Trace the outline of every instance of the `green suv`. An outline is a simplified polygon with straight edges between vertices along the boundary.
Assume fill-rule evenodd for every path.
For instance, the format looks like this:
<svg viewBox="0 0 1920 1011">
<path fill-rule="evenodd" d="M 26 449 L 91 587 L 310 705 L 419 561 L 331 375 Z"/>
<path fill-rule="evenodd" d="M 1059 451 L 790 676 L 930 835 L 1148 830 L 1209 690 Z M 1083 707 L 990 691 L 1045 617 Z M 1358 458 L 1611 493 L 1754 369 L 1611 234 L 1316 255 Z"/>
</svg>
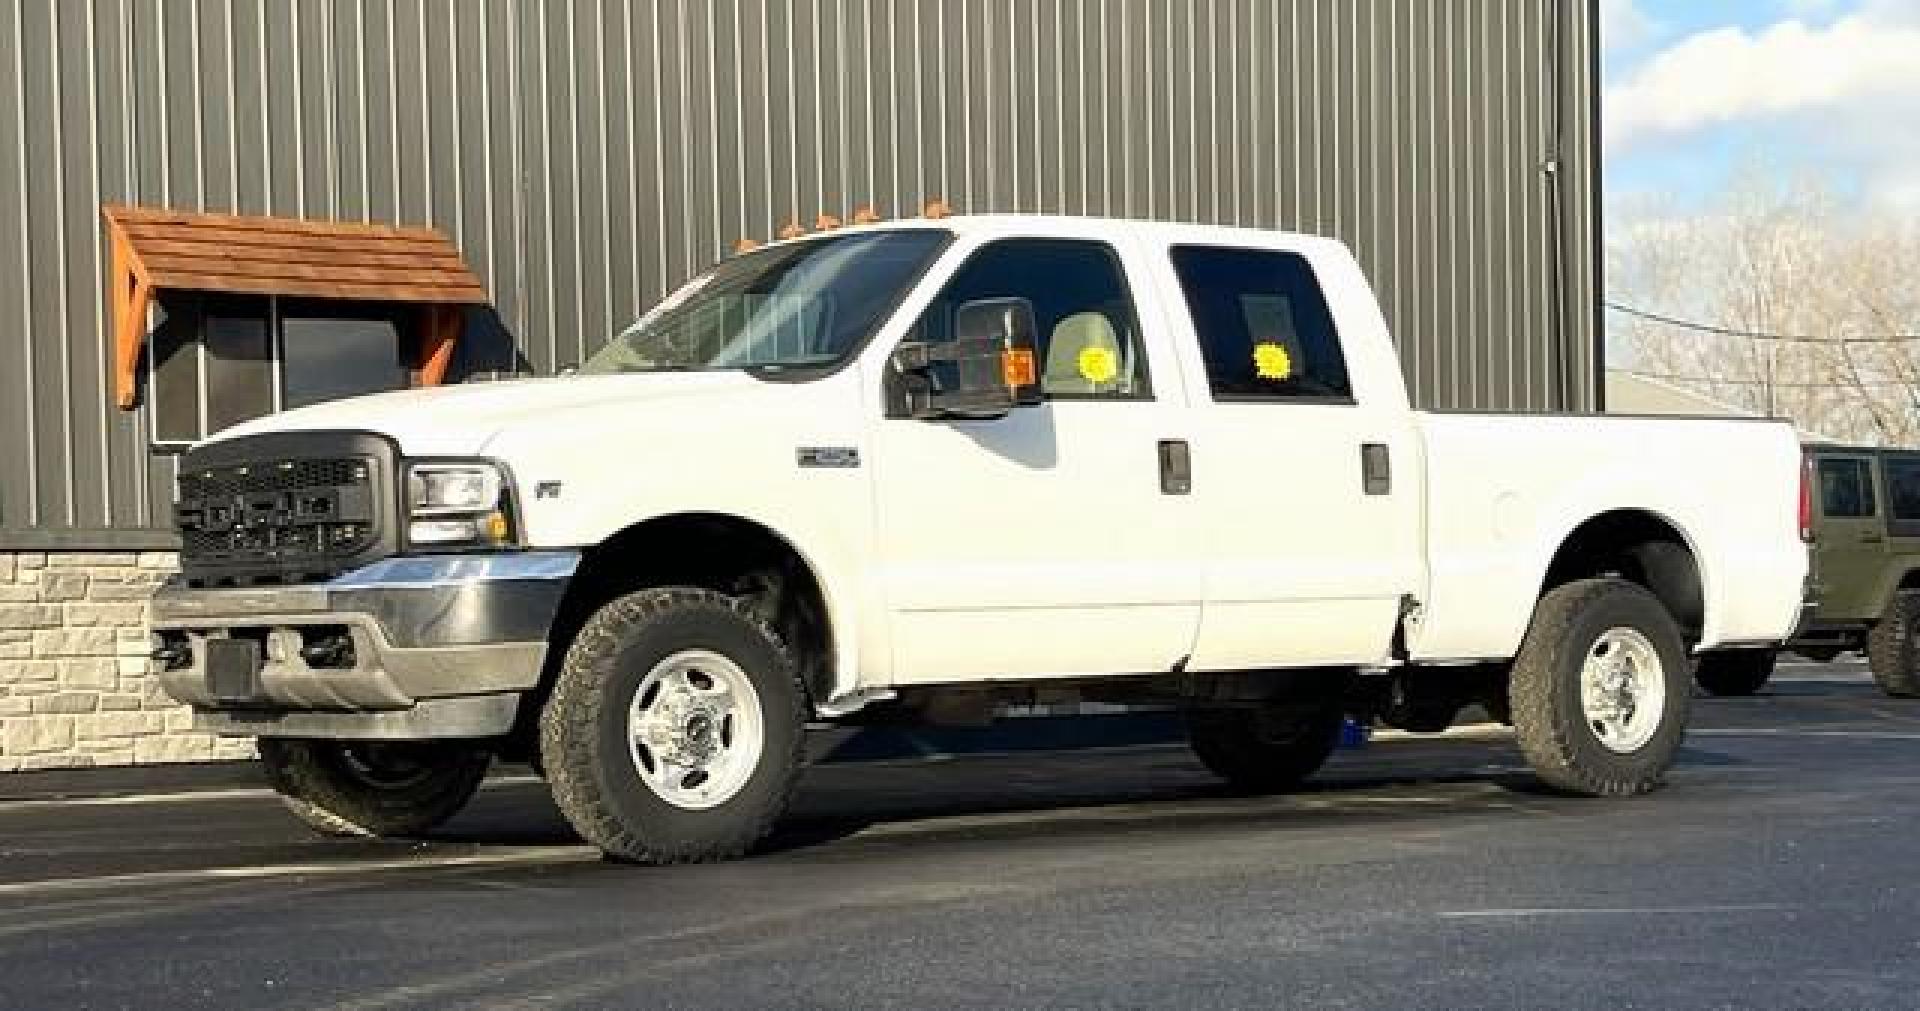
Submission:
<svg viewBox="0 0 1920 1011">
<path fill-rule="evenodd" d="M 1905 698 L 1920 697 L 1920 664 L 1916 663 L 1916 628 L 1920 626 L 1920 451 L 1872 449 L 1822 445 L 1807 447 L 1811 476 L 1808 515 L 1813 542 L 1812 575 L 1815 607 L 1788 648 L 1823 663 L 1844 650 L 1864 650 L 1875 680 L 1887 695 Z"/>
</svg>

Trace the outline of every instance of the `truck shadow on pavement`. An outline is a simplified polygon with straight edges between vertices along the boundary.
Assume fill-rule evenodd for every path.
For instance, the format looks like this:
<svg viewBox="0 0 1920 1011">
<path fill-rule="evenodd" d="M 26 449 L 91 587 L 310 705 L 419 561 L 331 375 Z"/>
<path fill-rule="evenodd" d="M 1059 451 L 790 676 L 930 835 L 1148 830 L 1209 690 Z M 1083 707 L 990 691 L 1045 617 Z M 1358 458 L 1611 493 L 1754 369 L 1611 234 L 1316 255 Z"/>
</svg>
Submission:
<svg viewBox="0 0 1920 1011">
<path fill-rule="evenodd" d="M 1560 815 L 1606 811 L 1613 804 L 1563 796 L 1538 784 L 1509 741 L 1435 741 L 1405 741 L 1336 756 L 1319 778 L 1288 794 L 1252 795 L 1231 790 L 1210 777 L 1181 747 L 1169 746 L 895 762 L 829 764 L 807 770 L 793 809 L 754 855 L 763 857 L 839 847 L 1040 836 L 1071 837 L 1125 830 L 1131 833 L 1186 832 L 1198 826 L 1308 828 L 1387 820 L 1454 818 L 1472 814 L 1509 816 L 1527 809 L 1549 809 Z M 436 842 L 478 845 L 565 845 L 579 842 L 537 784 L 523 783 L 486 790 L 467 812 L 432 837 Z M 1721 751 L 1689 747 L 1680 756 L 1684 766 L 1709 767 L 1739 762 Z"/>
</svg>

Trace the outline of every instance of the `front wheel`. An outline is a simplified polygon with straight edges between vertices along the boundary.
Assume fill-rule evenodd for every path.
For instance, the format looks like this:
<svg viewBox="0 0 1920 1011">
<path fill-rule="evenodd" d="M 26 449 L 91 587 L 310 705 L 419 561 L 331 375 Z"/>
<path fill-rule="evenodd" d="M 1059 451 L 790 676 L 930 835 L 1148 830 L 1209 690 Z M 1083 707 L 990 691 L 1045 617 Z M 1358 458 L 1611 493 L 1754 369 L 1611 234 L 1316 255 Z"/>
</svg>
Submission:
<svg viewBox="0 0 1920 1011">
<path fill-rule="evenodd" d="M 1275 793 L 1293 789 L 1319 769 L 1330 756 L 1339 739 L 1343 715 L 1336 705 L 1305 708 L 1282 707 L 1198 709 L 1188 712 L 1187 721 L 1191 749 L 1208 769 L 1238 790 L 1255 793 Z"/>
<path fill-rule="evenodd" d="M 1751 696 L 1764 687 L 1774 673 L 1777 655 L 1773 649 L 1740 649 L 1709 652 L 1698 657 L 1694 680 L 1709 694 L 1720 697 Z"/>
<path fill-rule="evenodd" d="M 472 798 L 492 761 L 491 751 L 470 742 L 412 741 L 384 742 L 262 738 L 257 745 L 266 778 L 293 814 L 320 834 L 338 836 L 406 837 L 425 833 L 453 816 Z"/>
<path fill-rule="evenodd" d="M 1688 660 L 1678 626 L 1659 600 L 1641 586 L 1617 579 L 1591 579 L 1559 586 L 1541 598 L 1510 673 L 1509 695 L 1518 743 L 1538 777 L 1552 788 L 1586 796 L 1624 796 L 1652 791 L 1661 783 L 1677 751 L 1686 726 L 1691 697 Z"/>
<path fill-rule="evenodd" d="M 654 864 L 696 862 L 738 857 L 762 839 L 787 807 L 802 764 L 805 697 L 789 654 L 764 622 L 736 598 L 693 587 L 638 591 L 610 602 L 589 618 L 569 649 L 540 721 L 540 751 L 557 806 L 581 837 L 614 858 Z"/>
</svg>

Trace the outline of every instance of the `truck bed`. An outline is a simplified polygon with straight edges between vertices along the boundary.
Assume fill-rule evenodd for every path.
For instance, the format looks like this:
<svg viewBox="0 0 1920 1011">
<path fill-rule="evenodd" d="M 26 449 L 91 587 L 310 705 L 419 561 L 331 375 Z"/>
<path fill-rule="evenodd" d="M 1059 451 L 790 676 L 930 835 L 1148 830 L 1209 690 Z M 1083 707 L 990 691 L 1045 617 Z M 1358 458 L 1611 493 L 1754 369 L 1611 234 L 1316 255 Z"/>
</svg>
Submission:
<svg viewBox="0 0 1920 1011">
<path fill-rule="evenodd" d="M 1705 619 L 1701 647 L 1780 641 L 1789 636 L 1798 615 L 1806 556 L 1799 534 L 1800 451 L 1796 434 L 1788 423 L 1766 420 L 1622 416 L 1415 412 L 1425 459 L 1427 605 L 1409 636 L 1409 651 L 1416 660 L 1511 656 L 1521 638 L 1551 558 L 1576 527 L 1614 509 L 1646 512 L 1674 528 L 1700 565 Z"/>
</svg>

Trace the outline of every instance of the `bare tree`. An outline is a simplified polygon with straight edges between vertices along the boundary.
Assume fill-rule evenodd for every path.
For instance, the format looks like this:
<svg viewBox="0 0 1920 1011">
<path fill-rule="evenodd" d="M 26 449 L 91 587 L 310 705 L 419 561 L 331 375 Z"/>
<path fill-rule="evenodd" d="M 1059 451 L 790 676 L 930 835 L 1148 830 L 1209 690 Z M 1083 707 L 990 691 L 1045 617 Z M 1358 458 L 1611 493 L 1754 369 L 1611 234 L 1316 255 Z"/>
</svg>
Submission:
<svg viewBox="0 0 1920 1011">
<path fill-rule="evenodd" d="M 1920 268 L 1920 228 L 1908 219 L 1853 210 L 1816 180 L 1800 179 L 1781 185 L 1751 172 L 1709 210 L 1679 216 L 1649 205 L 1632 210 L 1608 238 L 1609 297 L 1669 319 L 1610 313 L 1610 335 L 1626 367 L 1766 415 L 1790 418 L 1804 429 L 1848 441 L 1895 445 L 1920 445 Z M 1913 334 L 1911 341 L 1885 338 Z"/>
</svg>

